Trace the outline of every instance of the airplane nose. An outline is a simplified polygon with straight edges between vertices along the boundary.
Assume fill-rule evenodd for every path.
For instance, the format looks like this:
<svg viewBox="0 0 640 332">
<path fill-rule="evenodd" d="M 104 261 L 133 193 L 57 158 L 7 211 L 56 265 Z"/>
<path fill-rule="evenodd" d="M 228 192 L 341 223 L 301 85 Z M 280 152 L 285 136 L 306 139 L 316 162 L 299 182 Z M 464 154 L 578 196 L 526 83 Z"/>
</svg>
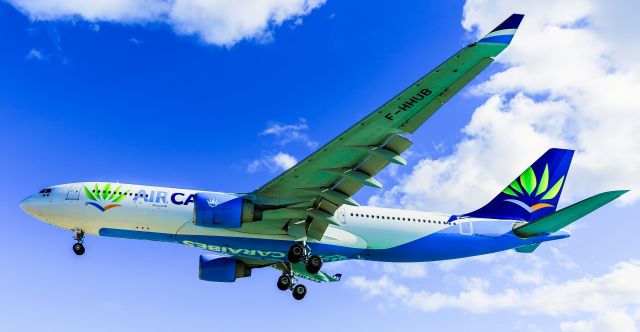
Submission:
<svg viewBox="0 0 640 332">
<path fill-rule="evenodd" d="M 19 205 L 22 210 L 29 214 L 33 214 L 33 200 L 31 196 L 25 198 Z"/>
</svg>

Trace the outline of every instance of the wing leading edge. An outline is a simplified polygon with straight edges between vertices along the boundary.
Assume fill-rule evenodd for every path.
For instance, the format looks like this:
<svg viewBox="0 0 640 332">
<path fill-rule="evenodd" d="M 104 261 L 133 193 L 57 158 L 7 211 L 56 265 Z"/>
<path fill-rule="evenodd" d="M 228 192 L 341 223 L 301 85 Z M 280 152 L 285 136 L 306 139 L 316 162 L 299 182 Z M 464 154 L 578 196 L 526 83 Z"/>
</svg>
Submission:
<svg viewBox="0 0 640 332">
<path fill-rule="evenodd" d="M 383 185 L 373 177 L 390 163 L 405 165 L 406 161 L 400 155 L 413 144 L 404 135 L 413 133 L 445 103 L 492 62 L 494 58 L 508 46 L 523 17 L 519 14 L 513 14 L 506 20 L 479 41 L 468 45 L 369 115 L 300 162 L 247 196 L 256 204 L 266 207 L 262 221 L 245 224 L 243 231 L 260 233 L 286 231 L 290 234 L 320 240 L 329 224 L 339 224 L 332 216 L 342 204 L 359 205 L 351 197 L 363 186 L 379 188 Z"/>
</svg>

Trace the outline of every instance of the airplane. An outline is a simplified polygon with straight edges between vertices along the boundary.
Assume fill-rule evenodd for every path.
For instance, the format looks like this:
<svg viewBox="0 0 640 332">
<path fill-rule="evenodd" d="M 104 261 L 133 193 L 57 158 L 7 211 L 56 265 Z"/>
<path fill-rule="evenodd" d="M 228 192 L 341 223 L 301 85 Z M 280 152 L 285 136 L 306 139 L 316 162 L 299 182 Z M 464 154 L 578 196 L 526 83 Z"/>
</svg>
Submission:
<svg viewBox="0 0 640 332">
<path fill-rule="evenodd" d="M 447 101 L 491 63 L 510 43 L 523 18 L 521 14 L 513 14 L 480 40 L 468 45 L 382 106 L 306 158 L 261 187 L 251 192 L 231 193 L 170 188 L 109 182 L 82 182 L 49 186 L 23 200 L 19 207 L 41 221 L 73 231 L 73 250 L 78 256 L 85 253 L 84 240 L 86 234 L 121 238 L 179 243 L 214 253 L 200 255 L 199 278 L 206 281 L 227 282 L 250 276 L 253 269 L 268 267 L 283 271 L 277 281 L 278 289 L 291 292 L 296 301 L 303 299 L 308 291 L 298 278 L 319 282 L 335 282 L 340 280 L 341 274 L 332 275 L 322 270 L 324 263 L 354 259 L 390 262 L 424 262 L 462 258 L 513 249 L 522 253 L 532 253 L 541 243 L 570 237 L 570 233 L 563 228 L 624 194 L 626 190 L 604 192 L 559 210 L 557 208 L 573 154 L 572 150 L 551 148 L 484 206 L 474 211 L 461 214 L 447 214 L 361 206 L 351 197 L 364 186 L 382 188 L 381 183 L 373 177 L 389 164 L 406 165 L 407 161 L 400 155 L 413 144 L 406 136 L 414 132 Z"/>
</svg>

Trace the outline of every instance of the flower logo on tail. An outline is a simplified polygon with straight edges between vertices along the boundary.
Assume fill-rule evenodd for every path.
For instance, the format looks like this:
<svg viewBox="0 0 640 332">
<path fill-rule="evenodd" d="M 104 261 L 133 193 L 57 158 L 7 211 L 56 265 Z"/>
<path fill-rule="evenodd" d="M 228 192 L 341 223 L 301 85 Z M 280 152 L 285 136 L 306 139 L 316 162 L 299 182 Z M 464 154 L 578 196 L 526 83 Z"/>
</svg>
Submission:
<svg viewBox="0 0 640 332">
<path fill-rule="evenodd" d="M 541 209 L 555 206 L 541 201 L 554 199 L 559 193 L 565 178 L 563 175 L 553 186 L 549 187 L 549 168 L 547 163 L 539 182 L 533 169 L 530 167 L 524 172 L 508 186 L 503 191 L 503 193 L 518 198 L 516 199 L 505 199 L 505 201 L 518 205 L 530 213 Z"/>
<path fill-rule="evenodd" d="M 124 192 L 120 191 L 121 186 L 118 186 L 115 190 L 111 190 L 111 183 L 107 183 L 102 189 L 95 183 L 93 190 L 89 190 L 85 185 L 84 188 L 84 192 L 86 196 L 90 201 L 84 204 L 87 205 L 94 206 L 102 212 L 104 212 L 110 209 L 121 206 L 118 202 L 122 200 L 129 192 L 129 190 Z"/>
</svg>

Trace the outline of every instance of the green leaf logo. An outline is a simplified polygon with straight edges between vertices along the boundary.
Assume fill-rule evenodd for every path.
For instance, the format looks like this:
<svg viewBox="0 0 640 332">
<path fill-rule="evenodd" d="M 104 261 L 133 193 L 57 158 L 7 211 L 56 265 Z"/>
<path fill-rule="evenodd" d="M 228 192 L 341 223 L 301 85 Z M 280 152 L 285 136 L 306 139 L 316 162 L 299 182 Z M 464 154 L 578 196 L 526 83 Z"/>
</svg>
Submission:
<svg viewBox="0 0 640 332">
<path fill-rule="evenodd" d="M 129 190 L 122 192 L 120 184 L 115 190 L 111 190 L 111 183 L 107 183 L 103 188 L 100 188 L 97 183 L 93 186 L 93 190 L 89 190 L 88 186 L 84 186 L 84 193 L 88 200 L 93 202 L 86 202 L 85 205 L 90 205 L 95 207 L 102 212 L 104 212 L 110 209 L 121 206 L 120 204 L 115 204 L 123 199 L 129 194 Z"/>
<path fill-rule="evenodd" d="M 558 194 L 562 186 L 564 180 L 564 176 L 562 176 L 549 190 L 542 198 L 542 200 L 552 199 L 555 198 Z"/>
<path fill-rule="evenodd" d="M 543 192 L 547 190 L 549 177 L 548 163 L 545 167 L 541 180 L 540 184 L 537 191 L 536 196 L 538 196 L 542 194 Z"/>
<path fill-rule="evenodd" d="M 532 167 L 527 168 L 524 172 L 501 192 L 507 195 L 512 196 L 519 199 L 506 199 L 504 200 L 520 206 L 526 210 L 532 212 L 542 208 L 553 207 L 553 205 L 546 203 L 540 203 L 540 201 L 554 199 L 560 193 L 564 180 L 564 175 L 549 189 L 549 167 L 547 163 L 540 178 L 537 177 Z"/>
<path fill-rule="evenodd" d="M 535 188 L 537 183 L 536 176 L 532 168 L 530 166 L 520 177 L 520 182 L 522 183 L 523 187 L 528 194 L 531 194 Z"/>
</svg>

